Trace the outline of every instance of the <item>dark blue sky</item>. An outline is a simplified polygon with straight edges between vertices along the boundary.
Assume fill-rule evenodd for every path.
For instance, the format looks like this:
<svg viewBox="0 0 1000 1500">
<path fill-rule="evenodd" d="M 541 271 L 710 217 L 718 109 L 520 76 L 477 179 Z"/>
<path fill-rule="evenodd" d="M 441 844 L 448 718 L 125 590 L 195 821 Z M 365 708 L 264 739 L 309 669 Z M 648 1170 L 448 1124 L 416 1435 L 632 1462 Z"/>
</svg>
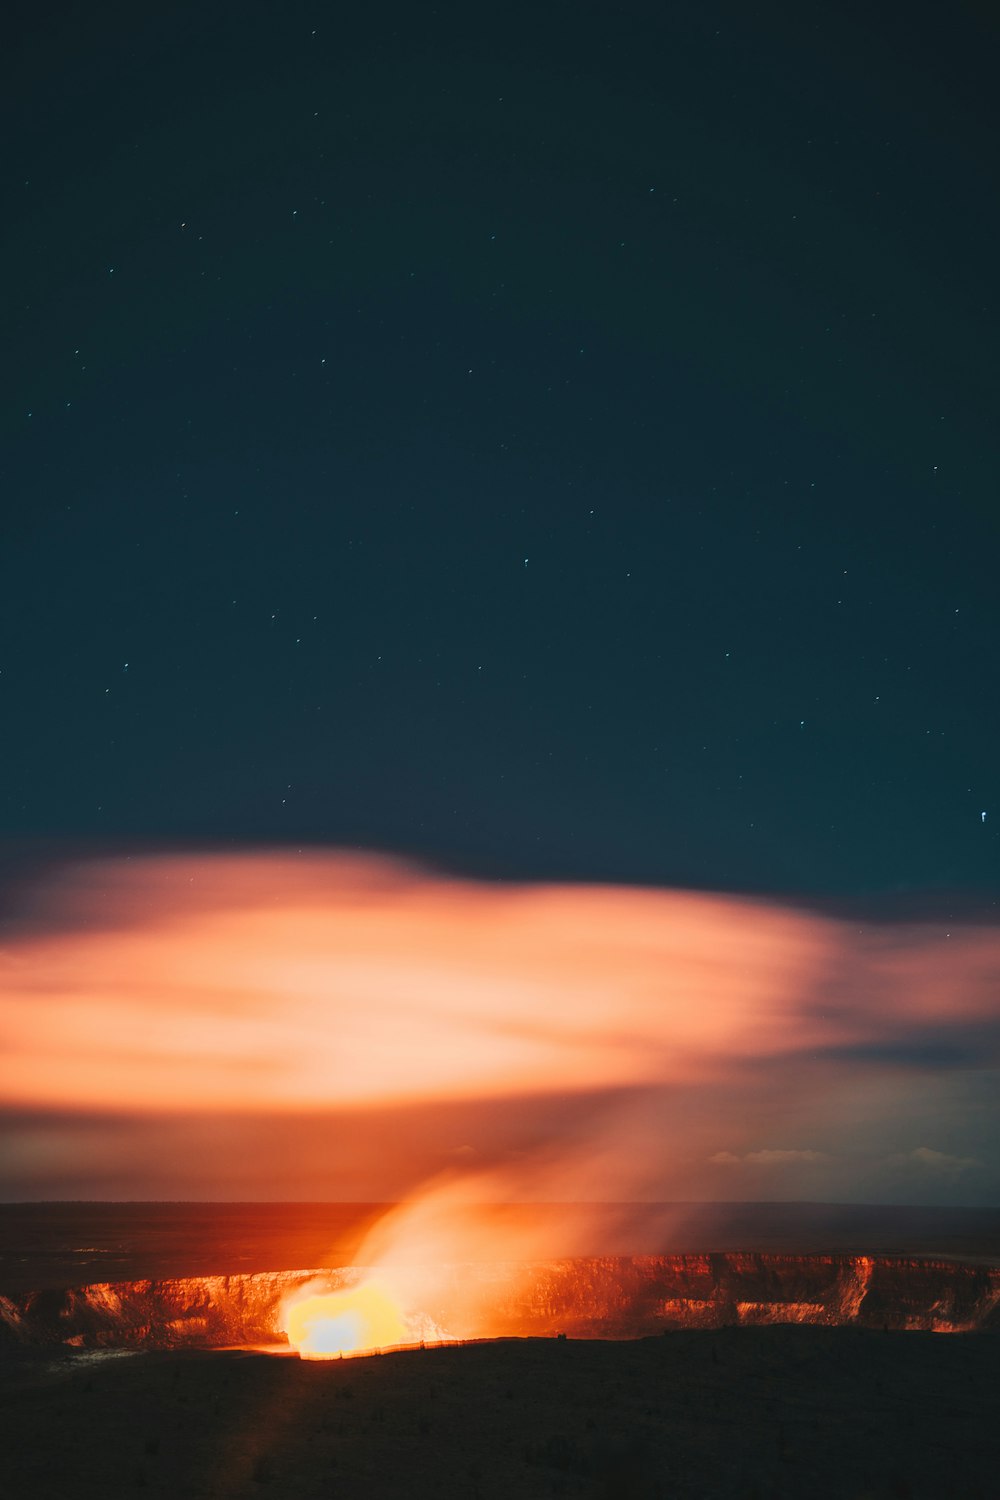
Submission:
<svg viewBox="0 0 1000 1500">
<path fill-rule="evenodd" d="M 996 17 L 973 5 L 873 17 L 862 5 L 374 6 L 35 7 L 11 23 L 4 86 L 4 343 L 0 833 L 14 841 L 348 844 L 396 850 L 478 873 L 841 895 L 930 888 L 996 890 L 1000 744 L 995 252 L 997 225 Z"/>
</svg>

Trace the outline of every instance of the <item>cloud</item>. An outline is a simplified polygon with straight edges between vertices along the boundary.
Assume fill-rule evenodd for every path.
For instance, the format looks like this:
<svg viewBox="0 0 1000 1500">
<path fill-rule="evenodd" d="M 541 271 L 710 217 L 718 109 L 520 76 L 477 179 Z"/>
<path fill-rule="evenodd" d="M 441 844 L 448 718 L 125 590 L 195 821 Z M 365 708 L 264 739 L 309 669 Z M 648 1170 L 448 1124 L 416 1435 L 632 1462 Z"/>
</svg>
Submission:
<svg viewBox="0 0 1000 1500">
<path fill-rule="evenodd" d="M 51 870 L 15 903 L 2 951 L 4 1045 L 0 1052 L 0 1196 L 204 1196 L 397 1197 L 447 1163 L 482 1191 L 528 1198 L 704 1198 L 718 1193 L 728 1167 L 781 1192 L 849 1201 L 860 1189 L 913 1202 L 915 1180 L 944 1197 L 960 1179 L 995 1190 L 970 1168 L 990 1158 L 997 1127 L 999 933 L 987 924 L 863 924 L 761 898 L 617 887 L 486 883 L 443 876 L 388 858 L 316 851 L 108 858 Z M 921 1147 L 887 1159 L 885 1142 L 934 1139 L 941 1120 L 954 1156 Z"/>
<path fill-rule="evenodd" d="M 747 1153 L 744 1159 L 754 1164 L 773 1165 L 794 1162 L 814 1162 L 826 1159 L 826 1154 L 808 1149 L 801 1150 L 795 1149 L 764 1149 Z"/>
<path fill-rule="evenodd" d="M 735 1059 L 789 1052 L 820 1041 L 822 1028 L 798 1012 L 798 999 L 822 964 L 833 932 L 825 922 L 761 902 L 696 894 L 592 887 L 499 886 L 437 877 L 384 861 L 313 855 L 299 859 L 271 856 L 148 859 L 79 870 L 53 894 L 68 909 L 65 929 L 27 934 L 9 947 L 0 1096 L 17 1105 L 221 1110 L 365 1105 L 684 1082 Z"/>
<path fill-rule="evenodd" d="M 934 1173 L 954 1174 L 961 1173 L 974 1168 L 981 1167 L 983 1163 L 972 1157 L 962 1157 L 942 1152 L 926 1147 L 917 1147 L 901 1159 L 912 1162 Z"/>
<path fill-rule="evenodd" d="M 719 1151 L 708 1159 L 715 1164 L 732 1165 L 747 1163 L 754 1165 L 779 1166 L 797 1163 L 815 1163 L 828 1160 L 828 1154 L 809 1149 L 761 1149 L 748 1152 L 741 1156 L 728 1151 Z"/>
</svg>

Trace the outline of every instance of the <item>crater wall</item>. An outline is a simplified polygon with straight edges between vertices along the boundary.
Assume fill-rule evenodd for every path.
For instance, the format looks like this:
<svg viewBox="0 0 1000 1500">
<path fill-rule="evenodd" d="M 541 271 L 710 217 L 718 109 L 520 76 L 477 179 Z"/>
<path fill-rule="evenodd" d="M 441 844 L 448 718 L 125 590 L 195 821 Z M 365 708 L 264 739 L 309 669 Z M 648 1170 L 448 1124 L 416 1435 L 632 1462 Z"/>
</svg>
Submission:
<svg viewBox="0 0 1000 1500">
<path fill-rule="evenodd" d="M 938 1331 L 1000 1330 L 1000 1267 L 953 1262 L 853 1255 L 807 1256 L 721 1253 L 573 1259 L 525 1263 L 503 1262 L 436 1268 L 419 1312 L 455 1337 L 544 1336 L 635 1338 L 678 1328 L 797 1323 Z M 328 1291 L 353 1285 L 372 1273 L 361 1266 L 334 1270 L 296 1270 L 95 1284 L 0 1299 L 0 1341 L 8 1347 L 212 1347 L 283 1342 L 279 1316 L 283 1299 L 305 1285 Z"/>
</svg>

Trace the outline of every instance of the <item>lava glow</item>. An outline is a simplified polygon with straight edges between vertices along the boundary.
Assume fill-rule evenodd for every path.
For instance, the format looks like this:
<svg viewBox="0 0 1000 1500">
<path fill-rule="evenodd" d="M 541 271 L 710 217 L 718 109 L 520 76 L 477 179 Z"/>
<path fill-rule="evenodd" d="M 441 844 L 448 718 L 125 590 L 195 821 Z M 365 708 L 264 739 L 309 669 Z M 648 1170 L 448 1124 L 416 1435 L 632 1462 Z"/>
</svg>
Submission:
<svg viewBox="0 0 1000 1500">
<path fill-rule="evenodd" d="M 292 1301 L 285 1309 L 285 1327 L 290 1343 L 304 1360 L 326 1360 L 362 1352 L 414 1342 L 413 1334 L 400 1309 L 387 1290 L 376 1281 L 370 1281 L 353 1288 L 324 1294 L 315 1293 Z"/>
</svg>

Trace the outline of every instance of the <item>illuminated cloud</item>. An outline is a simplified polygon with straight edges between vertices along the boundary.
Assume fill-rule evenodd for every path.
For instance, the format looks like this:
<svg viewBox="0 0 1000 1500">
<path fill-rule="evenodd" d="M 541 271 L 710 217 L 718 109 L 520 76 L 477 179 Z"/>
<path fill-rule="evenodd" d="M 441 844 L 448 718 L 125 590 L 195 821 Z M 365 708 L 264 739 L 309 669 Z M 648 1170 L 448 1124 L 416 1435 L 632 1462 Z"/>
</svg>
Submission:
<svg viewBox="0 0 1000 1500">
<path fill-rule="evenodd" d="M 15 1104 L 113 1108 L 284 1109 L 640 1085 L 712 1074 L 721 1059 L 785 1054 L 821 1040 L 830 1027 L 802 1011 L 799 1000 L 822 968 L 833 935 L 827 924 L 757 902 L 682 893 L 586 887 L 498 887 L 436 878 L 389 864 L 332 856 L 293 860 L 262 856 L 255 859 L 148 860 L 82 869 L 61 893 L 70 919 L 66 928 L 24 938 L 10 949 L 0 1092 Z"/>
<path fill-rule="evenodd" d="M 0 1056 L 0 1130 L 8 1163 L 5 1196 L 395 1197 L 442 1169 L 493 1198 L 701 1198 L 719 1194 L 721 1181 L 767 1177 L 771 1196 L 912 1196 L 916 1172 L 940 1195 L 974 1179 L 986 1202 L 998 1190 L 996 1109 L 1000 1030 L 996 993 L 1000 935 L 985 924 L 864 924 L 764 900 L 670 890 L 491 884 L 441 876 L 386 858 L 314 852 L 111 858 L 69 866 L 23 892 L 2 953 L 4 1047 Z M 954 1156 L 909 1144 L 933 1136 L 946 1118 Z"/>
</svg>

